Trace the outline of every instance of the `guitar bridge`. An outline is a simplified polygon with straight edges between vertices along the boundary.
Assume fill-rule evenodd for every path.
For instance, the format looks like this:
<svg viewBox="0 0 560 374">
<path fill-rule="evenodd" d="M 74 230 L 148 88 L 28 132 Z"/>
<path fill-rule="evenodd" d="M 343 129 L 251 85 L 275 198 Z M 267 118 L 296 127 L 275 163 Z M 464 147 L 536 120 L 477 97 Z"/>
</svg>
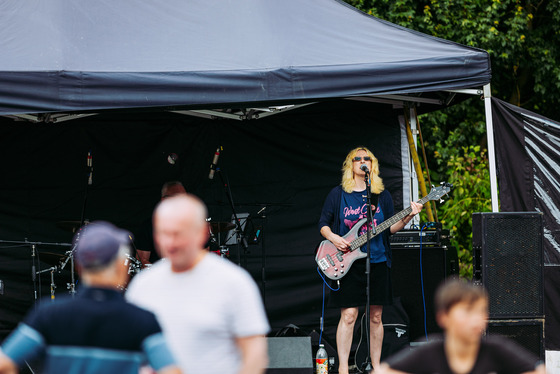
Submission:
<svg viewBox="0 0 560 374">
<path fill-rule="evenodd" d="M 330 266 L 326 259 L 325 258 L 318 260 L 318 264 L 320 268 L 323 272 L 330 267 Z"/>
</svg>

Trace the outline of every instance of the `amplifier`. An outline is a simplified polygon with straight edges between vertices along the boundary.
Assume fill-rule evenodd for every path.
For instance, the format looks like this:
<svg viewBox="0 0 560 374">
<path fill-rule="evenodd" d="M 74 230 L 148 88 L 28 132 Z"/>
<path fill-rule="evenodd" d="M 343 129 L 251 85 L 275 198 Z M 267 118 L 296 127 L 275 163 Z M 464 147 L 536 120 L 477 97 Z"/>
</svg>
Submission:
<svg viewBox="0 0 560 374">
<path fill-rule="evenodd" d="M 409 248 L 417 248 L 421 246 L 440 246 L 447 243 L 449 230 L 433 229 L 427 230 L 402 230 L 392 235 L 390 241 L 392 247 Z"/>
</svg>

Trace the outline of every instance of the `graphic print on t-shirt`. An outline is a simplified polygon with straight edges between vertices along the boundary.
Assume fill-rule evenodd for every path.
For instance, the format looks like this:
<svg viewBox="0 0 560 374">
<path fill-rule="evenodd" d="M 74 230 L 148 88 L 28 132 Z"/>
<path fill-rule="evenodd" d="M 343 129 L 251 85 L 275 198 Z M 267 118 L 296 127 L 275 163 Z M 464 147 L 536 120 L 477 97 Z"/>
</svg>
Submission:
<svg viewBox="0 0 560 374">
<path fill-rule="evenodd" d="M 365 191 L 359 192 L 355 191 L 351 193 L 346 193 L 344 192 L 341 200 L 340 217 L 342 224 L 340 228 L 341 232 L 339 233 L 342 237 L 354 227 L 356 223 L 365 218 L 367 214 L 367 203 L 365 200 Z M 382 240 L 382 236 L 378 235 L 370 240 L 371 256 L 372 262 L 376 263 L 386 261 L 385 251 Z M 384 221 L 383 211 L 379 207 L 375 208 L 372 204 L 372 211 L 375 211 L 372 222 L 375 228 L 380 223 Z M 360 236 L 366 233 L 366 224 L 363 224 L 359 231 Z M 360 249 L 365 252 L 366 250 L 365 245 Z"/>
</svg>

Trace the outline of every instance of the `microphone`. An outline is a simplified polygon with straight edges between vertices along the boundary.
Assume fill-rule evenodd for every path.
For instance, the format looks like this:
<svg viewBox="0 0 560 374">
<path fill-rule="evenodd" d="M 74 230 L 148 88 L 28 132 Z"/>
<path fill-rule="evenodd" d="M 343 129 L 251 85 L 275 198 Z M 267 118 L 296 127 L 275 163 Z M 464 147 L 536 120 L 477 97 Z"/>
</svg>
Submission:
<svg viewBox="0 0 560 374">
<path fill-rule="evenodd" d="M 209 178 L 211 181 L 214 177 L 215 172 L 218 161 L 220 155 L 220 151 L 221 147 L 218 147 L 214 155 L 212 163 L 210 166 Z"/>
<path fill-rule="evenodd" d="M 362 164 L 360 167 L 361 170 L 367 173 L 369 173 L 369 170 L 366 164 Z"/>
<path fill-rule="evenodd" d="M 92 185 L 93 166 L 92 165 L 92 155 L 91 151 L 88 151 L 87 160 L 87 167 L 89 168 L 88 185 Z"/>
</svg>

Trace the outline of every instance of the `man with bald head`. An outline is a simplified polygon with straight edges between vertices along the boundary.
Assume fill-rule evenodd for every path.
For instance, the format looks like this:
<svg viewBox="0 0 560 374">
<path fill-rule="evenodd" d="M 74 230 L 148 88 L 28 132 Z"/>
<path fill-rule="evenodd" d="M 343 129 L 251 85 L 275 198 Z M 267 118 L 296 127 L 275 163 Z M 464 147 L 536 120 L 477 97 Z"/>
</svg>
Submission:
<svg viewBox="0 0 560 374">
<path fill-rule="evenodd" d="M 265 334 L 270 330 L 257 286 L 246 271 L 230 262 L 204 250 L 204 244 L 209 240 L 206 221 L 207 211 L 203 203 L 193 195 L 183 194 L 163 200 L 156 208 L 153 219 L 156 248 L 164 259 L 153 265 L 151 269 L 138 274 L 129 286 L 126 296 L 128 300 L 155 313 L 162 327 L 170 347 L 182 370 L 187 373 L 223 374 L 232 373 L 264 373 L 267 361 Z"/>
</svg>

